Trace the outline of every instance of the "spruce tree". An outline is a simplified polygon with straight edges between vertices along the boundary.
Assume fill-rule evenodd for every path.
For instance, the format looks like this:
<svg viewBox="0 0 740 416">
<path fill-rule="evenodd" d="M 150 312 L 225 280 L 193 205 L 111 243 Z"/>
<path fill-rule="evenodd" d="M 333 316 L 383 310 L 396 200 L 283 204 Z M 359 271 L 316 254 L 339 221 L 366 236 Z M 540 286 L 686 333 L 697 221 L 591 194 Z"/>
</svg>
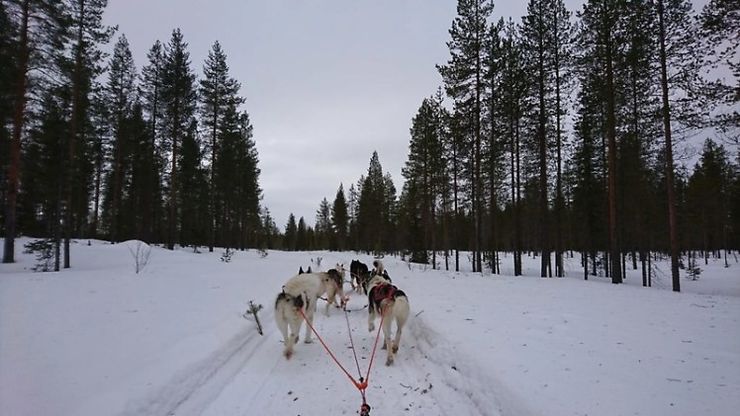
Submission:
<svg viewBox="0 0 740 416">
<path fill-rule="evenodd" d="M 147 157 L 152 161 L 147 171 L 147 180 L 142 209 L 147 213 L 144 217 L 147 241 L 161 241 L 163 234 L 161 227 L 164 216 L 162 211 L 163 187 L 162 180 L 165 163 L 163 156 L 167 153 L 163 123 L 163 114 L 164 106 L 162 96 L 165 52 L 161 42 L 157 40 L 147 53 L 147 64 L 142 68 L 140 80 L 140 97 L 147 122 L 149 143 L 147 149 L 152 154 Z"/>
<path fill-rule="evenodd" d="M 331 217 L 331 208 L 327 199 L 325 197 L 321 202 L 316 213 L 315 227 L 314 227 L 316 242 L 316 248 L 324 250 L 329 248 L 330 241 L 333 239 Z"/>
<path fill-rule="evenodd" d="M 210 203 L 211 221 L 209 227 L 210 232 L 209 249 L 212 253 L 216 237 L 216 218 L 215 205 L 216 193 L 215 176 L 216 156 L 218 152 L 219 140 L 218 131 L 229 107 L 238 107 L 244 100 L 238 96 L 240 85 L 237 81 L 229 76 L 229 70 L 226 60 L 226 55 L 221 48 L 220 43 L 216 41 L 209 52 L 204 65 L 204 78 L 200 82 L 200 88 L 199 92 L 201 123 L 206 135 L 209 139 L 205 150 L 210 152 Z"/>
<path fill-rule="evenodd" d="M 285 229 L 284 236 L 284 241 L 283 246 L 285 250 L 290 251 L 295 251 L 297 242 L 297 226 L 294 214 L 290 212 L 288 219 Z"/>
<path fill-rule="evenodd" d="M 172 250 L 177 239 L 178 209 L 177 203 L 180 192 L 178 180 L 179 171 L 177 164 L 180 157 L 180 147 L 194 115 L 196 99 L 195 83 L 195 77 L 190 66 L 190 60 L 187 46 L 179 29 L 175 29 L 170 40 L 164 64 L 162 78 L 163 127 L 164 137 L 168 146 L 170 162 L 169 177 L 168 220 L 167 247 Z"/>
<path fill-rule="evenodd" d="M 332 244 L 332 248 L 339 251 L 345 251 L 347 248 L 349 224 L 349 217 L 346 200 L 342 184 L 340 184 L 331 208 L 331 223 L 333 234 L 335 237 Z"/>
<path fill-rule="evenodd" d="M 110 183 L 111 187 L 109 194 L 111 198 L 109 220 L 109 235 L 111 242 L 118 242 L 121 236 L 121 201 L 123 196 L 124 182 L 128 167 L 126 161 L 131 150 L 127 148 L 128 142 L 133 140 L 128 133 L 126 123 L 132 116 L 132 105 L 135 99 L 135 85 L 136 71 L 128 42 L 125 35 L 121 35 L 115 46 L 109 65 L 107 86 L 106 90 L 107 100 L 109 104 L 111 129 L 114 136 L 112 144 L 111 177 Z"/>
</svg>

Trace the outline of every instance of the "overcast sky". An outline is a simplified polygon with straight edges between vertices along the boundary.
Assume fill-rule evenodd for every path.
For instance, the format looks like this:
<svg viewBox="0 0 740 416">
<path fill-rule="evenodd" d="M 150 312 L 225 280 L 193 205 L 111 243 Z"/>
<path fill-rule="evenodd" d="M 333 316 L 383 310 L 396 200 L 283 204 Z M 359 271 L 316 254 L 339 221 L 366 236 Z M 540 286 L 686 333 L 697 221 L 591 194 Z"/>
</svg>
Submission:
<svg viewBox="0 0 740 416">
<path fill-rule="evenodd" d="M 128 38 L 139 70 L 146 62 L 146 52 L 157 39 L 167 44 L 174 28 L 181 28 L 190 53 L 193 68 L 200 78 L 205 58 L 214 41 L 218 40 L 227 54 L 231 75 L 242 83 L 241 93 L 247 100 L 244 108 L 250 115 L 259 156 L 260 182 L 264 196 L 263 205 L 269 208 L 279 228 L 283 229 L 291 212 L 313 225 L 320 201 L 325 197 L 332 203 L 341 182 L 346 192 L 366 172 L 372 152 L 377 149 L 384 172 L 390 172 L 400 193 L 402 184 L 401 169 L 407 157 L 411 120 L 424 98 L 433 94 L 442 82 L 434 64 L 445 63 L 450 55 L 445 43 L 449 40 L 448 31 L 456 14 L 456 0 L 109 0 L 105 18 L 107 24 L 114 25 Z M 496 1 L 495 18 L 512 16 L 518 21 L 526 9 L 526 0 Z M 580 8 L 583 0 L 565 0 L 568 9 Z"/>
</svg>

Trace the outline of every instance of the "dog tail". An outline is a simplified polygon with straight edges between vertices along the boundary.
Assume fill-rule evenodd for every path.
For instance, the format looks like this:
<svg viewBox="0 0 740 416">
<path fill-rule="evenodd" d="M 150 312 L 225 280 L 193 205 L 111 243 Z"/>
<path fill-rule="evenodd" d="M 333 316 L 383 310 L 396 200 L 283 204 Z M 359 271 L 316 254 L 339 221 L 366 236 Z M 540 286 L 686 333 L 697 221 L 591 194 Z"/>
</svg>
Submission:
<svg viewBox="0 0 740 416">
<path fill-rule="evenodd" d="M 289 294 L 284 292 L 279 293 L 276 299 L 275 306 L 276 311 L 278 309 L 281 303 L 287 304 L 299 309 L 303 307 L 305 303 L 304 296 L 293 296 Z"/>
</svg>

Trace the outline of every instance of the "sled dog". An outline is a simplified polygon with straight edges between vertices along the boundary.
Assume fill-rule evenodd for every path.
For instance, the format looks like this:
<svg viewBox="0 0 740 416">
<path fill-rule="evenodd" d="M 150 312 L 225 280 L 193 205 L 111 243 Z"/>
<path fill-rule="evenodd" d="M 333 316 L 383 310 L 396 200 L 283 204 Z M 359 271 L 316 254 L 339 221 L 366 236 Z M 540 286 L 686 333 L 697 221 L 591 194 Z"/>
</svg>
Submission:
<svg viewBox="0 0 740 416">
<path fill-rule="evenodd" d="M 303 318 L 299 312 L 302 309 L 309 324 L 313 325 L 313 320 L 319 297 L 326 294 L 328 299 L 334 300 L 337 293 L 344 298 L 341 282 L 342 277 L 339 271 L 333 269 L 326 272 L 306 273 L 295 275 L 286 282 L 281 293 L 278 294 L 275 303 L 275 315 L 276 323 L 283 336 L 285 346 L 283 354 L 289 360 L 293 353 L 293 347 L 298 340 Z M 304 339 L 304 343 L 312 343 L 311 330 L 307 324 Z M 329 305 L 327 304 L 327 315 Z"/>
<path fill-rule="evenodd" d="M 383 276 L 382 272 L 373 276 L 368 284 L 368 308 L 369 312 L 368 323 L 369 332 L 371 332 L 376 328 L 374 322 L 378 314 L 383 317 L 382 329 L 384 334 L 384 341 L 383 348 L 388 350 L 386 365 L 393 364 L 395 356 L 398 350 L 402 333 L 402 329 L 409 316 L 410 308 L 406 294 L 395 286 L 387 279 Z M 395 339 L 391 342 L 391 323 L 395 320 L 396 324 L 396 330 Z"/>
</svg>

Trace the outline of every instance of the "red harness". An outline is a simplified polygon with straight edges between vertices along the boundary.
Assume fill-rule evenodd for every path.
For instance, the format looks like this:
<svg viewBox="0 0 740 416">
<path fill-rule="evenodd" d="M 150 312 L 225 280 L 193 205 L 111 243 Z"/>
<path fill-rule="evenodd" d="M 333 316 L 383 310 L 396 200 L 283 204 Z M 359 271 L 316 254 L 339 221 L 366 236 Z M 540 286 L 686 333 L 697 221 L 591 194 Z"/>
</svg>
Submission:
<svg viewBox="0 0 740 416">
<path fill-rule="evenodd" d="M 393 285 L 388 283 L 384 283 L 379 285 L 374 288 L 374 293 L 373 298 L 374 302 L 378 304 L 386 299 L 392 299 L 398 289 Z"/>
</svg>

